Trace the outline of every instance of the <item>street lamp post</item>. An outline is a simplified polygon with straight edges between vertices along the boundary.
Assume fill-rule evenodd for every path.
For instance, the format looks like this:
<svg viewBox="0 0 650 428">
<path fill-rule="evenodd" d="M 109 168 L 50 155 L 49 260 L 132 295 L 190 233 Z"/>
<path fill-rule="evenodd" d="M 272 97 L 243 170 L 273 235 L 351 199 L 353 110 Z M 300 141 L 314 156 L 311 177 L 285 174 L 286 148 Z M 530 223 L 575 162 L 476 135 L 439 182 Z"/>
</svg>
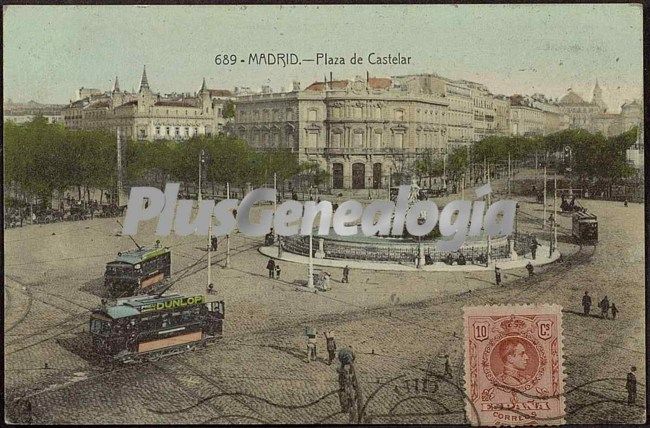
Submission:
<svg viewBox="0 0 650 428">
<path fill-rule="evenodd" d="M 545 230 L 547 220 L 546 216 L 547 212 L 547 163 L 545 158 L 544 167 L 544 173 L 543 194 L 543 230 Z"/>
<path fill-rule="evenodd" d="M 207 258 L 208 268 L 207 273 L 208 277 L 207 281 L 208 285 L 208 289 L 211 283 L 212 285 L 211 276 L 211 250 L 212 244 L 211 246 L 212 230 L 212 213 L 211 211 L 209 221 L 207 250 L 208 250 Z"/>
<path fill-rule="evenodd" d="M 307 286 L 310 290 L 314 288 L 313 273 L 313 240 L 312 235 L 313 231 L 311 230 L 310 229 L 309 238 L 309 258 L 308 279 Z"/>
<path fill-rule="evenodd" d="M 228 233 L 226 236 L 226 252 L 225 267 L 230 267 L 230 236 Z M 226 188 L 226 198 L 230 200 L 230 186 L 228 182 L 227 181 Z"/>
<path fill-rule="evenodd" d="M 201 202 L 202 198 L 201 189 L 202 167 L 202 165 L 204 161 L 204 157 L 205 153 L 202 149 L 199 158 L 199 166 L 198 187 L 198 202 Z"/>
<path fill-rule="evenodd" d="M 487 235 L 487 254 L 486 261 L 487 259 L 487 264 L 489 267 L 491 260 L 491 241 L 489 233 Z M 486 168 L 485 170 L 487 177 L 486 176 L 488 186 L 490 186 L 491 180 L 490 181 L 489 167 L 489 163 L 486 163 Z M 489 207 L 491 202 L 491 192 L 487 194 L 487 201 L 486 212 Z"/>
<path fill-rule="evenodd" d="M 553 247 L 557 247 L 557 221 L 558 217 L 557 210 L 557 200 L 556 202 L 557 196 L 557 172 L 555 172 L 554 177 L 554 186 L 555 190 L 554 195 L 554 213 L 553 228 L 554 226 L 553 240 L 554 242 Z M 551 254 L 552 256 L 552 251 Z"/>
</svg>

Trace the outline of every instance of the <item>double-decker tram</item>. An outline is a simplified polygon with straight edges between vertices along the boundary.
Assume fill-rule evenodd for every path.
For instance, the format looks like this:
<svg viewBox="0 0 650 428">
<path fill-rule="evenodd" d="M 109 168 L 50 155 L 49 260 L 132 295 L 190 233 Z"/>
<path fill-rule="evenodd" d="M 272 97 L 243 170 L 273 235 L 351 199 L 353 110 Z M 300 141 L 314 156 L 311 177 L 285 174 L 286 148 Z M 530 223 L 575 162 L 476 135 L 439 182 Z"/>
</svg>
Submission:
<svg viewBox="0 0 650 428">
<path fill-rule="evenodd" d="M 119 299 L 109 302 L 103 301 L 100 308 L 93 310 L 90 320 L 90 331 L 95 352 L 105 360 L 123 362 L 153 361 L 165 356 L 184 352 L 205 346 L 222 336 L 225 311 L 224 301 L 208 301 L 203 295 L 187 296 L 174 293 L 166 295 L 148 295 Z"/>
<path fill-rule="evenodd" d="M 111 297 L 122 297 L 153 292 L 160 286 L 163 280 L 171 275 L 171 250 L 167 247 L 161 247 L 158 242 L 152 247 L 140 247 L 136 250 L 118 253 L 117 259 L 107 264 L 104 279 L 104 285 Z"/>
</svg>

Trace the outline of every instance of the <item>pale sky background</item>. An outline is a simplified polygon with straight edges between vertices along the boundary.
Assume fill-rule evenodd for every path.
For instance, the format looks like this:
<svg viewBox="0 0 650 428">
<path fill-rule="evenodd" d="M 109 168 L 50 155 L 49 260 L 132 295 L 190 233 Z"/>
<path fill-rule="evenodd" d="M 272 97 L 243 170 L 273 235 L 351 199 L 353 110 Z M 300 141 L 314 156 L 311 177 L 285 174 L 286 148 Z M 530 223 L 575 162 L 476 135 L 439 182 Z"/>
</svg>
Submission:
<svg viewBox="0 0 650 428">
<path fill-rule="evenodd" d="M 640 5 L 609 4 L 575 5 L 482 5 L 254 6 L 4 6 L 3 51 L 4 98 L 19 102 L 67 103 L 81 86 L 109 90 L 117 74 L 122 89 L 138 88 L 142 67 L 146 63 L 149 82 L 153 92 L 196 92 L 205 76 L 210 88 L 231 89 L 238 85 L 256 89 L 267 83 L 276 91 L 283 87 L 290 91 L 292 80 L 301 80 L 303 88 L 332 71 L 335 79 L 352 78 L 358 75 L 386 76 L 411 73 L 434 72 L 453 79 L 467 79 L 485 84 L 495 94 L 530 94 L 540 92 L 552 97 L 562 97 L 570 87 L 590 101 L 594 83 L 598 79 L 610 110 L 616 112 L 625 99 L 642 98 L 643 67 L 642 10 Z M 217 53 L 235 53 L 242 59 L 252 52 L 295 52 L 301 58 L 312 58 L 317 51 L 345 57 L 346 65 L 318 66 L 308 63 L 298 66 L 279 67 L 238 64 L 233 67 L 216 66 L 213 59 Z M 348 65 L 348 58 L 356 52 L 366 57 L 369 52 L 385 54 L 398 52 L 413 57 L 409 66 Z"/>
</svg>

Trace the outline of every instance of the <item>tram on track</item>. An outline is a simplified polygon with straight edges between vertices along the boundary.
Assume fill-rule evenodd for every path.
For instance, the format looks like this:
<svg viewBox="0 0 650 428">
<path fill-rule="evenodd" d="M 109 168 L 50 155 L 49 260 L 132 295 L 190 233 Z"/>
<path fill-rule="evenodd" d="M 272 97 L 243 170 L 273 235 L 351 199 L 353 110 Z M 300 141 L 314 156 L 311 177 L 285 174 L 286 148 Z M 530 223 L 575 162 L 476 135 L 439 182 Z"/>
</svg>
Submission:
<svg viewBox="0 0 650 428">
<path fill-rule="evenodd" d="M 158 242 L 150 247 L 139 247 L 138 249 L 119 253 L 114 261 L 107 263 L 104 278 L 105 287 L 111 297 L 123 297 L 154 292 L 162 285 L 163 280 L 171 276 L 171 250 L 167 247 L 162 247 Z"/>
<path fill-rule="evenodd" d="M 145 361 L 154 361 L 162 357 L 180 353 L 206 346 L 222 336 L 225 316 L 224 301 L 209 301 L 203 295 L 187 296 L 173 293 L 166 295 L 152 295 L 138 296 L 102 302 L 102 307 L 93 310 L 90 319 L 90 331 L 95 352 L 106 361 L 110 361 L 127 363 Z"/>
<path fill-rule="evenodd" d="M 597 216 L 593 214 L 585 212 L 577 212 L 572 215 L 572 235 L 579 243 L 594 244 L 598 242 L 598 225 Z"/>
</svg>

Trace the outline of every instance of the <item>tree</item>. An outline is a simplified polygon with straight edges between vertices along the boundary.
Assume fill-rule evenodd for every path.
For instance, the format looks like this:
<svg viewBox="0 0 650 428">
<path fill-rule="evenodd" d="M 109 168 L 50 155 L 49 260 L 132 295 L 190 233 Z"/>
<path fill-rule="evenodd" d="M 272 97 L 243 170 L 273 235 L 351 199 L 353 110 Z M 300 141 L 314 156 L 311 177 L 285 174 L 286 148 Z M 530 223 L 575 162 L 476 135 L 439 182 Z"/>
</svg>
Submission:
<svg viewBox="0 0 650 428">
<path fill-rule="evenodd" d="M 222 113 L 224 119 L 231 119 L 235 117 L 235 105 L 233 101 L 232 100 L 228 100 L 224 105 L 224 107 Z"/>
</svg>

